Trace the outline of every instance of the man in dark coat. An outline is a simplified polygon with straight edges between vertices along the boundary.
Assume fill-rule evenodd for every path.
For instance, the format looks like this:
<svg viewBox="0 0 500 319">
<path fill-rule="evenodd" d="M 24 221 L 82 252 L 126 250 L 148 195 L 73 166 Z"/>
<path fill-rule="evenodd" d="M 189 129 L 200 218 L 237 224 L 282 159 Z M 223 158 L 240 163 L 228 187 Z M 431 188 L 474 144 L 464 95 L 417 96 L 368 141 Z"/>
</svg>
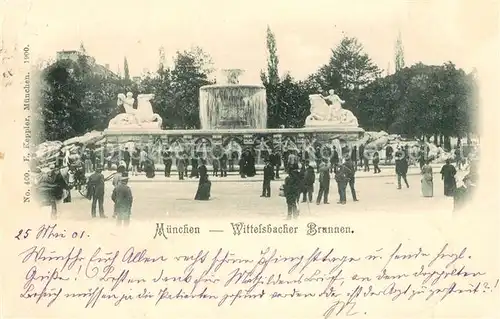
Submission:
<svg viewBox="0 0 500 319">
<path fill-rule="evenodd" d="M 374 169 L 374 174 L 380 173 L 381 171 L 379 167 L 380 159 L 378 151 L 375 151 L 373 154 L 372 161 Z"/>
<path fill-rule="evenodd" d="M 344 164 L 341 165 L 340 164 L 335 175 L 335 179 L 337 183 L 338 190 L 339 196 L 339 200 L 337 203 L 342 205 L 346 204 L 346 189 L 350 179 L 352 175 L 352 173 L 348 166 Z"/>
<path fill-rule="evenodd" d="M 246 176 L 251 177 L 255 176 L 256 174 L 255 160 L 255 156 L 251 150 L 248 150 L 246 153 Z"/>
<path fill-rule="evenodd" d="M 304 165 L 303 166 L 304 170 L 303 185 L 303 189 L 302 193 L 303 195 L 302 202 L 306 202 L 307 201 L 312 202 L 312 195 L 314 191 L 315 173 L 314 168 L 311 166 L 309 161 L 305 161 Z"/>
<path fill-rule="evenodd" d="M 239 174 L 241 178 L 246 178 L 245 171 L 246 173 L 246 159 L 243 153 L 240 158 L 238 163 L 239 169 Z"/>
<path fill-rule="evenodd" d="M 362 143 L 359 147 L 359 169 L 364 168 L 364 171 L 369 171 L 369 165 L 368 161 L 365 157 L 365 145 L 363 144 Z M 368 170 L 366 169 L 368 166 Z"/>
<path fill-rule="evenodd" d="M 131 160 L 131 155 L 127 147 L 126 147 L 123 152 L 123 161 L 125 162 L 126 166 L 126 168 L 125 166 L 127 173 L 129 170 L 129 168 Z"/>
<path fill-rule="evenodd" d="M 324 159 L 322 164 L 320 164 L 320 168 L 318 169 L 319 177 L 319 189 L 316 203 L 318 206 L 323 198 L 323 204 L 329 204 L 328 200 L 330 181 L 330 167 L 328 164 L 328 160 Z"/>
<path fill-rule="evenodd" d="M 456 183 L 455 176 L 457 172 L 455 168 L 451 163 L 451 159 L 446 159 L 446 164 L 442 167 L 440 172 L 441 174 L 444 185 L 444 195 L 447 196 L 454 196 L 455 191 L 456 187 Z"/>
<path fill-rule="evenodd" d="M 352 197 L 353 197 L 353 201 L 358 201 L 356 192 L 355 187 L 355 182 L 356 164 L 349 158 L 348 157 L 343 165 L 348 171 L 349 175 L 349 179 L 348 183 L 350 188 Z"/>
<path fill-rule="evenodd" d="M 99 205 L 99 214 L 101 218 L 106 218 L 103 205 L 104 197 L 105 186 L 104 181 L 104 176 L 102 173 L 102 168 L 97 167 L 95 172 L 90 176 L 87 184 L 88 190 L 87 195 L 92 197 L 91 214 L 92 218 L 96 218 L 96 208 L 97 202 Z"/>
<path fill-rule="evenodd" d="M 288 158 L 290 154 L 290 151 L 286 149 L 285 149 L 282 156 L 283 164 L 284 168 L 286 173 L 289 173 Z"/>
<path fill-rule="evenodd" d="M 189 160 L 188 155 L 184 153 L 183 155 L 184 167 L 183 165 L 184 169 L 184 176 L 187 177 L 188 177 L 189 170 L 188 172 Z"/>
<path fill-rule="evenodd" d="M 269 160 L 265 161 L 264 171 L 264 175 L 262 189 L 262 193 L 261 197 L 270 197 L 271 195 L 271 180 L 273 179 L 274 175 L 274 170 Z"/>
<path fill-rule="evenodd" d="M 408 158 L 406 157 L 404 152 L 400 149 L 398 149 L 395 154 L 395 169 L 397 176 L 398 185 L 398 189 L 401 189 L 401 179 L 403 179 L 408 189 L 409 185 L 406 177 L 408 170 Z"/>
<path fill-rule="evenodd" d="M 281 157 L 278 151 L 274 151 L 271 155 L 271 165 L 274 167 L 275 171 L 274 179 L 278 179 L 280 178 L 279 173 L 281 165 Z"/>
<path fill-rule="evenodd" d="M 228 158 L 227 153 L 224 153 L 221 158 L 220 161 L 221 178 L 222 177 L 227 177 L 228 165 Z"/>
<path fill-rule="evenodd" d="M 426 155 L 426 151 L 424 146 L 421 146 L 421 147 L 418 153 L 418 159 L 420 170 L 425 165 L 427 157 Z M 408 161 L 408 159 L 405 160 Z"/>
<path fill-rule="evenodd" d="M 89 147 L 89 156 L 92 166 L 92 171 L 95 171 L 96 166 L 97 158 L 94 148 L 95 147 Z"/>
<path fill-rule="evenodd" d="M 407 159 L 408 164 L 410 164 L 410 151 L 409 146 L 407 143 L 403 148 L 402 150 L 404 154 Z"/>
<path fill-rule="evenodd" d="M 337 151 L 336 147 L 333 148 L 333 153 L 331 159 L 331 164 L 330 171 L 334 173 L 336 173 L 337 169 L 338 169 L 340 160 L 339 158 L 339 154 Z"/>
<path fill-rule="evenodd" d="M 164 176 L 166 177 L 170 177 L 172 164 L 172 155 L 170 151 L 165 146 L 165 148 L 162 152 L 162 158 L 164 166 Z"/>
<path fill-rule="evenodd" d="M 356 169 L 357 171 L 358 152 L 357 147 L 355 144 L 352 148 L 351 153 L 351 159 L 353 163 L 355 171 Z"/>
<path fill-rule="evenodd" d="M 299 162 L 299 159 L 295 152 L 296 151 L 292 151 L 294 150 L 290 151 L 287 159 L 287 165 L 288 169 L 289 169 L 293 167 L 297 167 Z"/>
<path fill-rule="evenodd" d="M 185 172 L 185 160 L 179 153 L 179 155 L 176 161 L 176 165 L 178 173 L 179 179 L 180 180 L 184 180 Z"/>
<path fill-rule="evenodd" d="M 115 205 L 115 210 L 117 222 L 117 226 L 126 226 L 130 223 L 131 210 L 133 199 L 132 193 L 130 187 L 126 184 L 128 184 L 128 174 L 125 172 L 120 180 L 118 185 L 114 189 L 111 198 Z"/>
<path fill-rule="evenodd" d="M 297 218 L 299 213 L 297 205 L 298 199 L 300 192 L 300 184 L 301 184 L 299 175 L 299 171 L 296 169 L 290 169 L 289 174 L 286 178 L 284 184 L 284 194 L 286 199 L 287 207 L 287 219 L 291 219 L 292 217 Z"/>
<path fill-rule="evenodd" d="M 140 161 L 140 150 L 137 148 L 135 148 L 132 153 L 131 163 L 132 165 L 132 175 L 137 175 L 140 170 L 139 171 Z"/>
<path fill-rule="evenodd" d="M 212 161 L 213 176 L 217 176 L 216 177 L 219 175 L 220 161 L 218 157 L 217 156 L 213 156 Z M 221 173 L 221 178 L 222 176 L 222 171 Z"/>
<path fill-rule="evenodd" d="M 319 170 L 319 168 L 322 163 L 322 156 L 321 149 L 318 145 L 317 147 L 316 145 L 314 153 L 315 159 L 316 169 Z"/>
<path fill-rule="evenodd" d="M 386 165 L 391 163 L 393 156 L 393 150 L 392 146 L 388 145 L 385 149 L 385 163 Z"/>
</svg>

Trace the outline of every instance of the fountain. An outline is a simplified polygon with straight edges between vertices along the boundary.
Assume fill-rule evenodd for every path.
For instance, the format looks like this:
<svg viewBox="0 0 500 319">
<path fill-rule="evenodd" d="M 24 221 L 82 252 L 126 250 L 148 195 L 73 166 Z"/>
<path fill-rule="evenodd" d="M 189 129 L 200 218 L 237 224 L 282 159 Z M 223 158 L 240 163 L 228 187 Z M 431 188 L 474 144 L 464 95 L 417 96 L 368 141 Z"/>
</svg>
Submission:
<svg viewBox="0 0 500 319">
<path fill-rule="evenodd" d="M 223 70 L 228 80 L 223 84 L 207 85 L 200 88 L 199 109 L 201 128 L 197 130 L 161 130 L 162 119 L 154 111 L 148 101 L 153 95 L 142 95 L 144 102 L 142 107 L 136 110 L 132 108 L 133 98 L 120 94 L 118 105 L 124 105 L 126 113 L 119 115 L 111 121 L 108 129 L 103 132 L 107 145 L 123 145 L 130 142 L 158 150 L 168 146 L 176 152 L 205 153 L 209 150 L 219 154 L 235 151 L 239 153 L 247 149 L 259 154 L 264 151 L 298 149 L 336 148 L 340 153 L 359 141 L 365 131 L 358 127 L 357 119 L 352 113 L 341 106 L 343 102 L 331 89 L 329 96 L 325 97 L 319 94 L 310 95 L 311 113 L 305 120 L 305 127 L 272 129 L 266 128 L 267 114 L 266 91 L 262 85 L 252 85 L 240 84 L 238 77 L 244 71 L 237 69 Z"/>
<path fill-rule="evenodd" d="M 245 85 L 239 84 L 238 76 L 242 74 L 244 70 L 236 69 L 223 70 L 227 77 L 227 83 L 223 84 L 207 85 L 200 88 L 200 96 L 199 101 L 201 130 L 250 128 L 253 129 L 265 129 L 267 121 L 267 111 L 266 92 L 264 87 L 260 85 Z"/>
</svg>

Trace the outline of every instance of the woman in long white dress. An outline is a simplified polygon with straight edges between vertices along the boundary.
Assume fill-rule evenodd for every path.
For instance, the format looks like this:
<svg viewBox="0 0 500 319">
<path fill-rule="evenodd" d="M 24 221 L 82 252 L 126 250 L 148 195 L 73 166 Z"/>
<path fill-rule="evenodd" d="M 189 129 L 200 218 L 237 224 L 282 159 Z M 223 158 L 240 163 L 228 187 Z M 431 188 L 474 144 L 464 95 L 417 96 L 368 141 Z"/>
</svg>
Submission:
<svg viewBox="0 0 500 319">
<path fill-rule="evenodd" d="M 422 174 L 421 183 L 422 195 L 425 197 L 433 197 L 433 172 L 432 168 L 429 163 L 427 160 L 421 170 L 421 176 Z"/>
</svg>

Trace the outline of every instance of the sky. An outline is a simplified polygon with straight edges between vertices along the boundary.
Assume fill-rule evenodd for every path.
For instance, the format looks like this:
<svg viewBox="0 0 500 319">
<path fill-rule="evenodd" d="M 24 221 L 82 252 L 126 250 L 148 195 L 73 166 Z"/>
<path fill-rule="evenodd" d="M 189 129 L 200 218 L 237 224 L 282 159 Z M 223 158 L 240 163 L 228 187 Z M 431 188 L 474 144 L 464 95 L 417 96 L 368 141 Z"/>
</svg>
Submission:
<svg viewBox="0 0 500 319">
<path fill-rule="evenodd" d="M 430 0 L 426 1 L 362 0 L 339 1 L 331 0 L 249 0 L 172 1 L 168 0 L 116 1 L 37 0 L 26 2 L 29 7 L 25 16 L 24 36 L 29 42 L 36 59 L 55 58 L 56 51 L 78 49 L 82 41 L 88 54 L 94 56 L 99 64 L 109 64 L 112 71 L 123 70 L 123 60 L 126 55 L 132 76 L 141 75 L 144 69 L 155 70 L 159 59 L 159 47 L 164 46 L 166 57 L 172 57 L 176 51 L 188 49 L 195 44 L 211 55 L 216 69 L 237 68 L 246 70 L 241 82 L 258 83 L 260 70 L 266 69 L 266 29 L 268 24 L 276 36 L 281 73 L 288 72 L 297 79 L 303 79 L 328 61 L 333 47 L 337 46 L 344 35 L 358 38 L 366 52 L 381 69 L 393 69 L 395 42 L 399 31 L 402 35 L 406 65 L 411 65 L 420 61 L 426 64 L 440 64 L 450 61 L 470 72 L 480 61 L 482 49 L 498 36 L 498 6 L 495 1 Z"/>
</svg>

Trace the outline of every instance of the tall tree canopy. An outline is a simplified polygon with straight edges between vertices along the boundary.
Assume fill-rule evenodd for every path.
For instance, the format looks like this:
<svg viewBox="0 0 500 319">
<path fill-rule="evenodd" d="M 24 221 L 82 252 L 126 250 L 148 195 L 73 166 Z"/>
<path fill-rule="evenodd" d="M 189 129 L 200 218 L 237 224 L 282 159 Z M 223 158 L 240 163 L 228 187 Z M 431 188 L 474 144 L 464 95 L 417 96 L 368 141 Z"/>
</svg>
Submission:
<svg viewBox="0 0 500 319">
<path fill-rule="evenodd" d="M 402 69 L 394 74 L 383 78 L 379 78 L 367 86 L 360 92 L 359 117 L 361 126 L 369 130 L 384 130 L 394 133 L 404 134 L 413 137 L 421 138 L 435 136 L 435 141 L 440 140 L 436 137 L 444 137 L 445 140 L 452 136 L 465 137 L 470 133 L 476 133 L 474 116 L 478 109 L 478 104 L 476 92 L 477 84 L 473 74 L 466 74 L 462 69 L 457 69 L 453 63 L 449 62 L 439 66 L 430 66 L 419 63 L 411 67 Z"/>
<path fill-rule="evenodd" d="M 267 58 L 267 75 L 265 72 L 261 72 L 261 79 L 264 84 L 276 85 L 280 82 L 279 71 L 279 58 L 277 52 L 277 47 L 275 35 L 272 31 L 268 25 L 266 33 Z"/>
<path fill-rule="evenodd" d="M 278 64 L 279 66 L 279 59 L 277 51 L 276 37 L 268 25 L 266 33 L 267 59 L 267 73 L 261 70 L 261 79 L 263 84 L 266 89 L 266 95 L 268 110 L 268 119 L 267 123 L 269 127 L 276 128 L 283 124 L 283 120 L 281 116 L 280 111 L 284 106 L 280 104 L 280 99 L 278 91 L 280 82 Z"/>
<path fill-rule="evenodd" d="M 402 40 L 401 32 L 399 32 L 395 47 L 395 70 L 396 72 L 402 70 L 405 66 L 404 54 L 404 50 Z"/>
<path fill-rule="evenodd" d="M 43 128 L 39 137 L 39 142 L 46 140 L 64 140 L 71 137 L 84 134 L 92 130 L 102 130 L 106 127 L 110 117 L 116 110 L 116 95 L 120 88 L 120 83 L 118 79 L 109 77 L 98 70 L 93 64 L 89 62 L 86 56 L 80 56 L 77 62 L 70 60 L 63 60 L 53 63 L 41 72 L 41 80 L 39 84 L 40 93 L 38 107 L 35 107 L 35 119 L 39 128 Z"/>
<path fill-rule="evenodd" d="M 124 79 L 126 80 L 130 80 L 130 78 L 129 67 L 127 58 L 125 56 L 124 61 Z"/>
<path fill-rule="evenodd" d="M 357 115 L 356 107 L 359 103 L 358 100 L 360 90 L 377 78 L 380 77 L 381 71 L 373 62 L 369 56 L 363 51 L 363 47 L 356 38 L 344 37 L 334 50 L 332 48 L 332 53 L 328 63 L 320 67 L 317 72 L 310 76 L 308 81 L 311 82 L 310 86 L 319 88 L 321 91 L 326 92 L 330 89 L 335 89 L 346 102 L 345 107 L 352 110 Z"/>
<path fill-rule="evenodd" d="M 93 130 L 102 130 L 106 128 L 110 119 L 122 111 L 116 105 L 117 93 L 132 92 L 136 98 L 139 93 L 155 93 L 153 104 L 156 112 L 163 116 L 165 127 L 176 128 L 199 128 L 199 88 L 203 85 L 214 83 L 208 78 L 212 68 L 211 57 L 200 48 L 195 48 L 177 53 L 174 60 L 174 67 L 170 69 L 166 68 L 153 74 L 147 74 L 140 83 L 136 83 L 127 78 L 111 77 L 107 74 L 103 73 L 101 68 L 82 55 L 76 62 L 71 60 L 59 60 L 40 71 L 40 80 L 39 86 L 40 90 L 39 102 L 35 110 L 36 127 L 42 128 L 36 142 L 40 143 L 46 140 L 63 140 L 86 133 Z M 127 61 L 125 57 L 123 69 L 127 70 Z"/>
<path fill-rule="evenodd" d="M 345 91 L 348 90 L 359 90 L 367 85 L 375 79 L 380 76 L 381 71 L 378 67 L 367 54 L 363 52 L 363 47 L 356 38 L 344 37 L 336 48 L 332 51 L 332 55 L 329 63 L 329 67 L 339 73 L 341 78 L 341 89 Z"/>
<path fill-rule="evenodd" d="M 154 104 L 157 111 L 164 120 L 164 124 L 166 128 L 192 129 L 200 127 L 199 116 L 199 90 L 201 86 L 215 83 L 209 79 L 213 69 L 213 65 L 211 57 L 199 47 L 195 47 L 188 50 L 178 52 L 174 58 L 174 65 L 172 69 L 164 67 L 154 74 L 151 74 L 145 77 L 141 84 L 147 91 L 155 94 Z"/>
</svg>

